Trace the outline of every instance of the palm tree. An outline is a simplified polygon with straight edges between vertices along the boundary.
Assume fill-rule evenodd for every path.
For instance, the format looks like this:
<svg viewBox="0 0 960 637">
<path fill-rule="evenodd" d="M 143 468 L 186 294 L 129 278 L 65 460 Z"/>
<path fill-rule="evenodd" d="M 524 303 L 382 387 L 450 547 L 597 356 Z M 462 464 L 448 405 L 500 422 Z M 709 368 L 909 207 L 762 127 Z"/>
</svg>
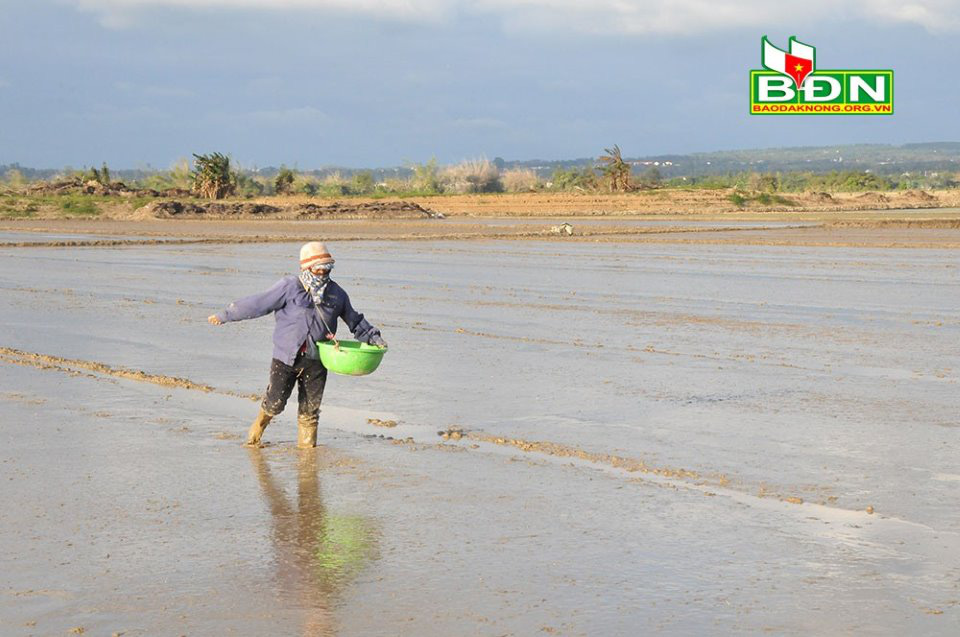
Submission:
<svg viewBox="0 0 960 637">
<path fill-rule="evenodd" d="M 194 154 L 195 160 L 195 170 L 191 175 L 193 179 L 193 189 L 199 196 L 210 199 L 221 199 L 235 191 L 236 181 L 230 170 L 230 161 L 228 157 L 220 153 L 213 153 L 209 155 L 200 155 Z"/>
<path fill-rule="evenodd" d="M 612 191 L 628 191 L 631 189 L 630 178 L 631 170 L 630 165 L 625 162 L 622 157 L 621 151 L 618 145 L 614 145 L 613 148 L 605 148 L 604 151 L 607 155 L 603 155 L 598 158 L 603 164 L 600 168 L 605 175 L 610 178 L 610 186 Z"/>
</svg>

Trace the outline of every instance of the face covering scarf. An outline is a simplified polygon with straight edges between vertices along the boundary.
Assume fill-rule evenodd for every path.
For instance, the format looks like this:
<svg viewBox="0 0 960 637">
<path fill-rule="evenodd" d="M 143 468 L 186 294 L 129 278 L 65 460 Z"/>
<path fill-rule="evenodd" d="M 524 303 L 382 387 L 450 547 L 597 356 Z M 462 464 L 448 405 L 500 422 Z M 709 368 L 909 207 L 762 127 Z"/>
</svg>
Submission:
<svg viewBox="0 0 960 637">
<path fill-rule="evenodd" d="M 322 268 L 322 272 L 318 275 L 309 270 L 301 270 L 299 277 L 300 281 L 313 300 L 316 306 L 320 305 L 322 300 L 324 291 L 329 281 L 329 274 L 335 264 L 330 263 L 319 266 L 315 266 L 317 270 Z"/>
</svg>

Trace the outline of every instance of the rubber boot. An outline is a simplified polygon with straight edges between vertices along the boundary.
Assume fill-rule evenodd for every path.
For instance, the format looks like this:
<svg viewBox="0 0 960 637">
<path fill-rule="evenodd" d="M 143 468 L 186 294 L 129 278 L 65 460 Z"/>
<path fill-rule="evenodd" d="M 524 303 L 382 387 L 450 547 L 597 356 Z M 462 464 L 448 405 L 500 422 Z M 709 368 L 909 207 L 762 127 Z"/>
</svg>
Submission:
<svg viewBox="0 0 960 637">
<path fill-rule="evenodd" d="M 318 423 L 318 414 L 316 412 L 309 414 L 298 414 L 298 448 L 312 448 L 316 447 Z"/>
<path fill-rule="evenodd" d="M 245 445 L 255 447 L 260 446 L 262 435 L 273 417 L 268 414 L 261 408 L 257 416 L 251 425 L 248 433 L 248 437 Z"/>
</svg>

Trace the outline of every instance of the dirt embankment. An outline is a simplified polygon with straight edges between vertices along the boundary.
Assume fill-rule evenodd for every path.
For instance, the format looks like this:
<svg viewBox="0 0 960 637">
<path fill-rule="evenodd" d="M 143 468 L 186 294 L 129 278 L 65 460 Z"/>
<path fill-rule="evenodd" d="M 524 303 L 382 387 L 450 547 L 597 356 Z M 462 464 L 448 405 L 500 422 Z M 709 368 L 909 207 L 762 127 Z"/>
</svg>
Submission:
<svg viewBox="0 0 960 637">
<path fill-rule="evenodd" d="M 733 190 L 658 189 L 625 194 L 601 193 L 511 193 L 415 197 L 389 200 L 358 198 L 331 201 L 302 196 L 265 197 L 241 201 L 233 200 L 210 202 L 171 200 L 154 201 L 132 212 L 122 208 L 107 212 L 106 217 L 120 219 L 267 219 L 290 220 L 345 219 L 411 219 L 457 217 L 537 217 L 667 215 L 807 213 L 952 207 L 960 206 L 960 191 L 908 191 L 892 193 L 840 193 L 810 192 L 768 198 L 755 192 L 738 205 Z"/>
<path fill-rule="evenodd" d="M 812 192 L 765 196 L 761 193 L 747 193 L 739 200 L 733 190 L 658 189 L 631 193 L 519 193 L 419 196 L 389 200 L 356 197 L 340 200 L 327 200 L 299 195 L 264 197 L 241 201 L 206 202 L 162 201 L 152 202 L 134 213 L 118 211 L 107 215 L 113 218 L 308 219 L 330 219 L 450 217 L 544 217 L 666 215 L 806 213 L 960 207 L 960 191 L 939 191 L 932 193 L 922 191 L 841 193 Z"/>
<path fill-rule="evenodd" d="M 189 191 L 181 189 L 170 189 L 162 191 L 146 188 L 130 188 L 125 183 L 118 181 L 113 181 L 106 183 L 94 180 L 85 180 L 80 178 L 47 182 L 42 182 L 30 185 L 24 192 L 29 195 L 69 195 L 74 194 L 104 196 L 133 197 L 183 197 L 192 196 Z"/>
<path fill-rule="evenodd" d="M 379 201 L 363 202 L 339 201 L 323 204 L 307 201 L 290 202 L 274 199 L 271 203 L 242 201 L 210 202 L 186 202 L 171 200 L 151 202 L 128 215 L 114 213 L 113 218 L 145 219 L 230 219 L 247 218 L 309 220 L 334 218 L 341 219 L 407 219 L 442 218 L 442 215 L 411 201 Z"/>
<path fill-rule="evenodd" d="M 840 228 L 913 228 L 936 229 L 960 229 L 960 219 L 892 219 L 862 220 L 838 220 L 827 223 L 827 227 Z"/>
<path fill-rule="evenodd" d="M 631 215 L 688 215 L 746 213 L 800 213 L 960 207 L 960 190 L 847 193 L 783 193 L 779 196 L 765 198 L 757 193 L 748 194 L 747 201 L 741 205 L 735 203 L 732 190 L 659 189 L 626 194 L 548 193 L 461 195 L 409 199 L 449 216 L 608 216 Z"/>
<path fill-rule="evenodd" d="M 839 193 L 820 192 L 772 194 L 731 190 L 658 189 L 627 193 L 553 193 L 549 192 L 427 196 L 384 199 L 355 197 L 328 199 L 298 195 L 207 201 L 194 198 L 186 191 L 133 190 L 118 182 L 109 183 L 68 181 L 37 184 L 24 190 L 4 192 L 0 213 L 15 218 L 49 219 L 73 216 L 71 207 L 57 201 L 57 197 L 90 196 L 95 205 L 80 216 L 92 218 L 144 220 L 155 219 L 321 219 L 411 219 L 447 217 L 533 217 L 686 215 L 789 215 L 840 212 L 947 208 L 960 207 L 960 190 Z M 144 197 L 152 201 L 142 206 Z"/>
</svg>

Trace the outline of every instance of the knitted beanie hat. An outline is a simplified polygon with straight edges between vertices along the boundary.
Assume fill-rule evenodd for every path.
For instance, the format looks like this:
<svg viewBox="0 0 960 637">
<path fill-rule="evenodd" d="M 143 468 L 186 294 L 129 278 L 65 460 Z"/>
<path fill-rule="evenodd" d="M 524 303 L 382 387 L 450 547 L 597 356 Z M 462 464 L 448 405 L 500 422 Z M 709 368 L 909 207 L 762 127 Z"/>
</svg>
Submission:
<svg viewBox="0 0 960 637">
<path fill-rule="evenodd" d="M 306 270 L 316 265 L 333 263 L 335 261 L 323 243 L 314 241 L 304 244 L 300 250 L 300 270 Z"/>
</svg>

